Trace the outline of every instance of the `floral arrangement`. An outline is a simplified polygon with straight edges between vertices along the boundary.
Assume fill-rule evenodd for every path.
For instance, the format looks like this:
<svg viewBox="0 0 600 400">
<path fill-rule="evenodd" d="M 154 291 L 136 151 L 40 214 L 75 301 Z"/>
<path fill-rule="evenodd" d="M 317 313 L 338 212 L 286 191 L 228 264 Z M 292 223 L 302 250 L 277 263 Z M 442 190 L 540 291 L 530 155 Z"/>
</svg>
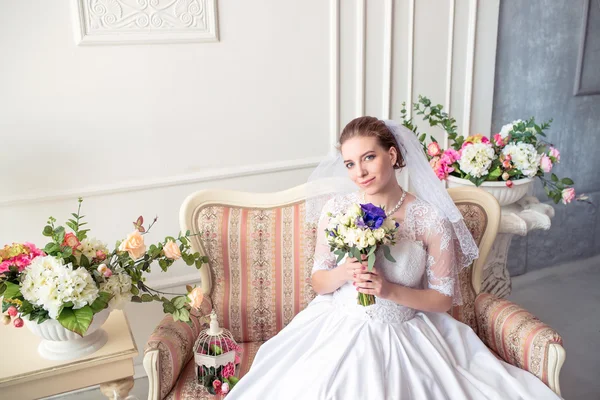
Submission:
<svg viewBox="0 0 600 400">
<path fill-rule="evenodd" d="M 439 126 L 448 133 L 449 149 L 442 148 L 432 135 L 428 144 L 426 140 L 427 135 L 418 133 L 412 119 L 407 118 L 407 112 L 405 103 L 401 111 L 404 126 L 412 130 L 419 137 L 432 168 L 440 180 L 446 180 L 450 175 L 469 180 L 477 186 L 487 181 L 504 181 L 507 187 L 513 187 L 513 181 L 524 178 L 540 178 L 548 197 L 556 203 L 562 200 L 564 204 L 570 203 L 575 197 L 574 181 L 566 177 L 561 179 L 554 173 L 547 177 L 555 165 L 560 162 L 560 152 L 551 144 L 545 141 L 545 132 L 550 126 L 551 120 L 538 125 L 533 117 L 527 120 L 517 120 L 503 126 L 501 130 L 490 139 L 480 134 L 465 137 L 458 135 L 456 121 L 446 113 L 441 105 L 433 105 L 428 98 L 419 95 L 419 100 L 414 106 L 414 111 L 432 126 Z M 577 200 L 586 201 L 588 196 L 580 195 Z"/>
<path fill-rule="evenodd" d="M 328 213 L 330 218 L 329 223 L 325 231 L 331 251 L 338 256 L 337 264 L 346 256 L 362 260 L 364 255 L 368 263 L 368 271 L 372 271 L 376 258 L 375 252 L 378 247 L 382 247 L 385 257 L 392 262 L 395 262 L 388 246 L 395 244 L 395 237 L 399 224 L 392 218 L 387 217 L 384 208 L 370 204 L 359 204 L 353 203 L 346 212 L 335 215 Z M 375 296 L 359 292 L 358 304 L 366 306 L 375 304 Z"/>
<path fill-rule="evenodd" d="M 197 351 L 210 356 L 217 356 L 232 351 L 236 351 L 235 361 L 219 367 L 211 367 L 201 366 L 198 375 L 198 382 L 205 387 L 210 394 L 217 395 L 225 395 L 236 385 L 239 380 L 235 375 L 235 366 L 241 362 L 240 354 L 243 349 L 233 341 L 227 338 L 215 339 L 199 347 Z"/>
<path fill-rule="evenodd" d="M 83 336 L 91 323 L 94 315 L 107 308 L 120 309 L 128 302 L 144 302 L 157 301 L 162 303 L 164 312 L 171 314 L 174 319 L 189 322 L 190 309 L 199 307 L 202 300 L 201 288 L 186 287 L 189 293 L 168 299 L 159 292 L 146 285 L 144 274 L 150 272 L 151 265 L 156 261 L 164 272 L 177 260 L 181 258 L 188 264 L 199 268 L 208 261 L 198 253 L 192 253 L 189 239 L 191 235 L 189 231 L 176 237 L 166 237 L 163 242 L 146 246 L 144 236 L 158 219 L 156 217 L 146 230 L 141 216 L 134 223 L 135 230 L 123 240 L 117 242 L 113 251 L 97 239 L 86 237 L 89 230 L 83 228 L 86 224 L 82 219 L 80 197 L 78 210 L 64 225 L 56 225 L 56 218 L 50 217 L 42 233 L 51 240 L 41 249 L 30 243 L 6 245 L 0 251 L 0 294 L 2 301 L 3 322 L 8 325 L 12 320 L 15 327 L 23 326 L 23 317 L 38 323 L 51 319 L 57 320 L 64 328 Z"/>
</svg>

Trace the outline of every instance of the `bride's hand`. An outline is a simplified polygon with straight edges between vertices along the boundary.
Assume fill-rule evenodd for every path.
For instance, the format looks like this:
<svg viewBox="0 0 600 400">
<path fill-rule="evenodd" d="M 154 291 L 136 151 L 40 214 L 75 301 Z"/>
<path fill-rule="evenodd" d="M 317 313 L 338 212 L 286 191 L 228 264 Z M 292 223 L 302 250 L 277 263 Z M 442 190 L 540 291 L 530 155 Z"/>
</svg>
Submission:
<svg viewBox="0 0 600 400">
<path fill-rule="evenodd" d="M 385 299 L 389 296 L 392 284 L 379 274 L 376 268 L 373 267 L 372 271 L 359 274 L 354 279 L 354 284 L 359 292 L 361 293 L 373 295 L 380 298 Z"/>
<path fill-rule="evenodd" d="M 355 258 L 351 257 L 347 257 L 343 264 L 339 265 L 338 270 L 342 273 L 342 278 L 341 276 L 342 281 L 351 281 L 355 279 L 357 275 L 365 271 L 366 271 L 366 260 L 362 263 Z M 363 254 L 363 260 L 365 257 Z"/>
</svg>

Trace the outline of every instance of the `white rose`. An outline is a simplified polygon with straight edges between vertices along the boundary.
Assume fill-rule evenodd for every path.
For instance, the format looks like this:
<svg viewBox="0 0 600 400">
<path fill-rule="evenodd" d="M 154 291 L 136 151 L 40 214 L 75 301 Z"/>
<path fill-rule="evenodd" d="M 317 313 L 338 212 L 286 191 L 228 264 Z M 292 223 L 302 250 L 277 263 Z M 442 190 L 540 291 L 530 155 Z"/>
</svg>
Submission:
<svg viewBox="0 0 600 400">
<path fill-rule="evenodd" d="M 385 237 L 385 233 L 384 229 L 380 228 L 375 230 L 374 229 L 373 234 L 374 238 L 379 241 L 383 239 Z M 385 223 L 384 224 L 385 226 Z"/>
<path fill-rule="evenodd" d="M 495 154 L 491 143 L 475 143 L 464 147 L 461 151 L 461 158 L 458 162 L 462 171 L 474 177 L 478 178 L 484 175 L 487 175 L 490 167 L 495 157 Z"/>
</svg>

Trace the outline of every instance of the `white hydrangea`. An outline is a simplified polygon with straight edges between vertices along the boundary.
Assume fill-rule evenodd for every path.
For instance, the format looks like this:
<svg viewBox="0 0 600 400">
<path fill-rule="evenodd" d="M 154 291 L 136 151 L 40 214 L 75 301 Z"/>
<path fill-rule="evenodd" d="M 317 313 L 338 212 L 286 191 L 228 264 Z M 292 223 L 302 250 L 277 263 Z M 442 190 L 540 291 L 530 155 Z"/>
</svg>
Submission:
<svg viewBox="0 0 600 400">
<path fill-rule="evenodd" d="M 31 303 L 41 307 L 48 311 L 50 317 L 56 319 L 62 305 L 69 302 L 73 302 L 73 308 L 78 309 L 93 303 L 98 296 L 98 288 L 89 272 L 83 268 L 73 269 L 71 264 L 64 265 L 62 260 L 51 256 L 38 257 L 24 270 L 24 276 L 21 286 L 21 292 L 24 298 Z"/>
<path fill-rule="evenodd" d="M 107 281 L 100 284 L 100 291 L 109 293 L 113 296 L 109 302 L 109 306 L 113 309 L 123 309 L 126 303 L 129 302 L 132 296 L 131 290 L 132 286 L 132 279 L 126 272 L 122 272 L 120 273 L 116 273 L 109 277 Z"/>
<path fill-rule="evenodd" d="M 102 253 L 108 254 L 109 252 L 107 245 L 101 241 L 94 238 L 86 238 L 81 241 L 81 244 L 75 252 L 75 256 L 78 262 L 80 262 L 81 254 L 85 255 L 90 262 L 95 257 L 98 250 L 104 252 Z"/>
<path fill-rule="evenodd" d="M 519 119 L 517 120 L 516 120 L 511 123 L 504 125 L 501 129 L 500 134 L 502 138 L 503 138 L 507 137 L 512 130 L 514 125 L 519 123 L 523 122 L 523 121 Z"/>
<path fill-rule="evenodd" d="M 458 161 L 461 170 L 465 173 L 477 178 L 489 174 L 489 169 L 495 157 L 496 157 L 491 143 L 473 143 L 475 144 L 465 146 L 461 151 L 461 157 Z"/>
<path fill-rule="evenodd" d="M 531 144 L 520 142 L 513 144 L 509 144 L 502 150 L 502 154 L 511 156 L 511 160 L 517 169 L 521 171 L 526 177 L 534 177 L 537 173 L 541 161 L 542 155 L 538 153 L 535 147 Z"/>
</svg>

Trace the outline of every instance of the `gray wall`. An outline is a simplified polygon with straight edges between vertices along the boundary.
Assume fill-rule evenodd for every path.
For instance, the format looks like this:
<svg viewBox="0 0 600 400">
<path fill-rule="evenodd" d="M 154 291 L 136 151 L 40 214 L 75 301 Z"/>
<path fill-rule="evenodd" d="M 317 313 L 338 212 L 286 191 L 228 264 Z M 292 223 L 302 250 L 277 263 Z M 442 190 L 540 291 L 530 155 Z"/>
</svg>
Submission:
<svg viewBox="0 0 600 400">
<path fill-rule="evenodd" d="M 500 8 L 492 131 L 497 133 L 503 124 L 519 118 L 524 119 L 534 115 L 538 121 L 555 119 L 547 137 L 561 152 L 562 160 L 553 171 L 562 177 L 567 176 L 575 180 L 577 193 L 588 193 L 597 207 L 582 202 L 555 205 L 556 215 L 549 231 L 533 231 L 526 238 L 514 237 L 509 254 L 509 269 L 512 275 L 517 275 L 569 261 L 589 257 L 600 253 L 600 95 L 574 96 L 574 85 L 577 68 L 585 0 L 501 0 Z M 535 189 L 537 197 L 549 204 L 541 185 L 538 181 Z M 597 79 L 600 74 L 600 65 L 591 65 Z M 600 7 L 599 0 L 592 0 L 592 7 Z M 591 25 L 594 29 L 598 30 L 598 25 Z M 586 76 L 590 70 L 588 64 Z"/>
</svg>

